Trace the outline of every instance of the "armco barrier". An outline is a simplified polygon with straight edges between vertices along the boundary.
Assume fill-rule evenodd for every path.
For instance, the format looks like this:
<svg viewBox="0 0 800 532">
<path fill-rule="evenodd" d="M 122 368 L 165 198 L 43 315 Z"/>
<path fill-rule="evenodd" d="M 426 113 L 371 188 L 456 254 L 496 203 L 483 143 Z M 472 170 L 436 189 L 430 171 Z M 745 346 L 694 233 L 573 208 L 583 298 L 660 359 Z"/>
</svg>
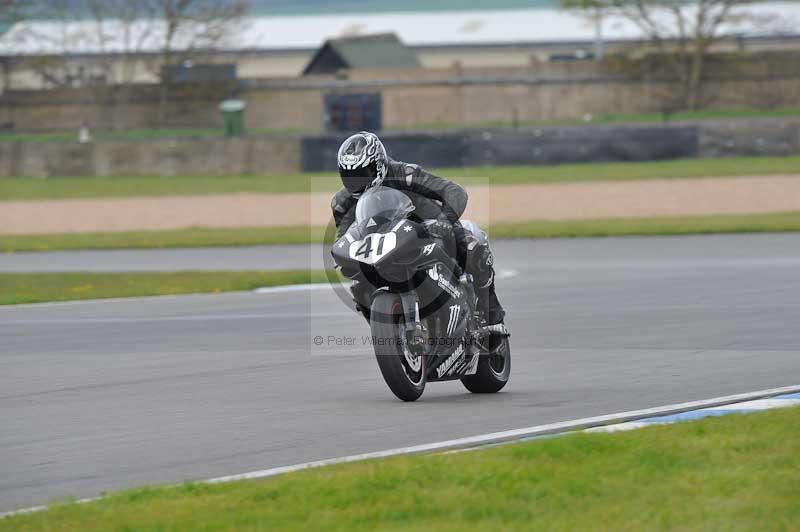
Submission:
<svg viewBox="0 0 800 532">
<path fill-rule="evenodd" d="M 432 167 L 443 167 L 542 164 L 603 161 L 636 161 L 698 157 L 699 133 L 697 126 L 599 126 L 572 126 L 514 130 L 476 130 L 441 133 L 384 133 L 383 138 L 391 156 Z M 335 169 L 336 152 L 343 135 L 321 135 L 302 139 L 301 162 L 303 171 L 323 171 Z"/>
</svg>

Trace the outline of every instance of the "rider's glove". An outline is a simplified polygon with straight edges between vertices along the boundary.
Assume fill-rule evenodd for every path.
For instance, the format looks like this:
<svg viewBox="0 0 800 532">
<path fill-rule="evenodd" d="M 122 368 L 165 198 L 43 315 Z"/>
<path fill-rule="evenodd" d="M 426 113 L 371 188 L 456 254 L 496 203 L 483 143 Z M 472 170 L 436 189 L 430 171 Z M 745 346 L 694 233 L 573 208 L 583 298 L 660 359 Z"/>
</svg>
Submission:
<svg viewBox="0 0 800 532">
<path fill-rule="evenodd" d="M 452 233 L 453 229 L 453 225 L 445 218 L 438 218 L 436 221 L 428 226 L 429 233 L 433 236 L 441 239 L 445 239 L 449 237 Z"/>
</svg>

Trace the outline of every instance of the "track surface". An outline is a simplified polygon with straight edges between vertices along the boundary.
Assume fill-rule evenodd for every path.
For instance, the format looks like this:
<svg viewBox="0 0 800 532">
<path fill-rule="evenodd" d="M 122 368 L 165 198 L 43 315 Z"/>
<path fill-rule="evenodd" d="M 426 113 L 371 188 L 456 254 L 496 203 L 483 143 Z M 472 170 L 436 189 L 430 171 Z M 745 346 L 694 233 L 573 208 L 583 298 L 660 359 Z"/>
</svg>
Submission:
<svg viewBox="0 0 800 532">
<path fill-rule="evenodd" d="M 494 396 L 470 396 L 458 382 L 431 384 L 420 401 L 409 405 L 395 400 L 383 383 L 369 348 L 360 344 L 366 325 L 329 291 L 264 294 L 243 293 L 0 308 L 0 511 L 33 505 L 70 495 L 80 497 L 136 485 L 212 477 L 307 461 L 793 384 L 800 383 L 800 234 L 503 242 L 495 246 L 499 266 L 516 269 L 520 275 L 500 282 L 499 292 L 509 311 L 513 357 L 512 380 L 504 392 Z M 356 347 L 313 346 L 314 335 L 355 336 Z"/>
</svg>

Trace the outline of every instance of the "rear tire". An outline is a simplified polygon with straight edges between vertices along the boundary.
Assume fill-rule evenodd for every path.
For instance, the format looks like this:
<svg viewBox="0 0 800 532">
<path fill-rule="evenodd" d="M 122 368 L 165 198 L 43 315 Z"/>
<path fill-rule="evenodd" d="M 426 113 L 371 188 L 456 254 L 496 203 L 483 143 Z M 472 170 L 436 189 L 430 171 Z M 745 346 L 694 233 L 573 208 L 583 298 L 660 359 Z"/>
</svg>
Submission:
<svg viewBox="0 0 800 532">
<path fill-rule="evenodd" d="M 424 356 L 413 357 L 405 344 L 402 305 L 400 299 L 397 295 L 389 293 L 379 293 L 373 301 L 370 312 L 372 319 L 370 324 L 374 345 L 374 349 L 379 368 L 386 383 L 393 393 L 400 399 L 404 401 L 415 401 L 421 396 L 425 388 L 427 364 Z"/>
<path fill-rule="evenodd" d="M 495 393 L 501 390 L 506 384 L 510 376 L 511 362 L 511 355 L 508 337 L 503 337 L 500 341 L 499 350 L 500 354 L 481 356 L 478 363 L 476 374 L 462 377 L 461 381 L 467 390 L 473 393 Z"/>
</svg>

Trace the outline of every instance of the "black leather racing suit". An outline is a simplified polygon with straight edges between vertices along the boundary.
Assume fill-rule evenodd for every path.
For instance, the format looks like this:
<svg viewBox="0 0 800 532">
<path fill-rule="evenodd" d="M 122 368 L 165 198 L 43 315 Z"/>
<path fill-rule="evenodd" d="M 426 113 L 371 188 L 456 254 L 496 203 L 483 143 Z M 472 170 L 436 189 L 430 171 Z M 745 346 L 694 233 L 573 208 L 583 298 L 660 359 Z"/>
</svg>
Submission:
<svg viewBox="0 0 800 532">
<path fill-rule="evenodd" d="M 461 268 L 473 276 L 478 298 L 478 309 L 484 313 L 489 323 L 498 323 L 504 320 L 504 312 L 496 296 L 494 282 L 493 257 L 485 238 L 476 236 L 462 227 L 459 220 L 466 207 L 468 198 L 466 191 L 459 185 L 451 181 L 430 174 L 417 165 L 388 159 L 387 174 L 383 181 L 382 185 L 400 190 L 410 198 L 415 207 L 414 215 L 422 219 L 434 219 L 445 220 L 453 225 L 453 234 L 456 245 L 456 257 Z M 331 203 L 338 239 L 346 232 L 355 219 L 355 207 L 359 199 L 343 186 L 334 196 Z"/>
</svg>

